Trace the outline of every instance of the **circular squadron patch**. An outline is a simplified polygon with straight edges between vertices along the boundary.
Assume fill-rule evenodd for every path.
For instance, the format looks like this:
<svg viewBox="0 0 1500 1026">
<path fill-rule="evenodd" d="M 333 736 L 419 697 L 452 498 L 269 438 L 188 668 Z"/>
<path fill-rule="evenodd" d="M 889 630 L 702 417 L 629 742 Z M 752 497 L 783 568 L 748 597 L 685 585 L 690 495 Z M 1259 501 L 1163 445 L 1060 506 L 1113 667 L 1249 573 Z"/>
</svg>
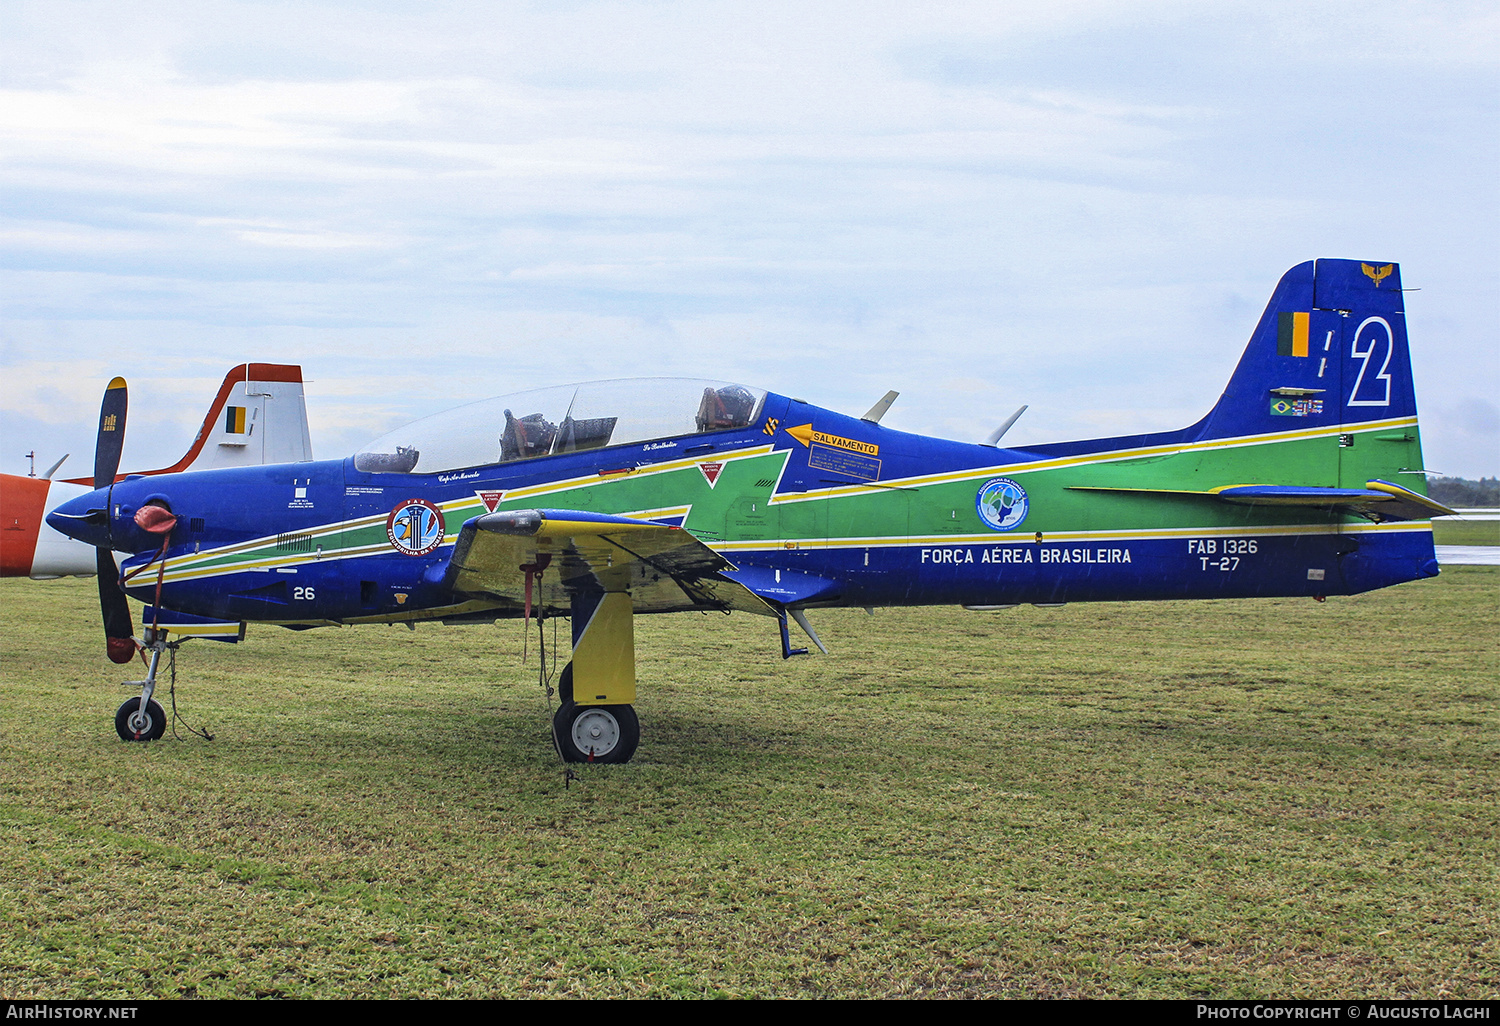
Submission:
<svg viewBox="0 0 1500 1026">
<path fill-rule="evenodd" d="M 393 547 L 403 554 L 414 556 L 426 555 L 441 545 L 445 531 L 444 516 L 437 506 L 423 499 L 412 499 L 404 502 L 391 511 L 387 519 L 388 538 Z"/>
<path fill-rule="evenodd" d="M 998 531 L 1008 531 L 1020 525 L 1025 519 L 1029 510 L 1029 501 L 1026 491 L 1019 483 L 1007 478 L 996 478 L 985 483 L 977 493 L 976 508 L 980 519 L 989 527 Z"/>
</svg>

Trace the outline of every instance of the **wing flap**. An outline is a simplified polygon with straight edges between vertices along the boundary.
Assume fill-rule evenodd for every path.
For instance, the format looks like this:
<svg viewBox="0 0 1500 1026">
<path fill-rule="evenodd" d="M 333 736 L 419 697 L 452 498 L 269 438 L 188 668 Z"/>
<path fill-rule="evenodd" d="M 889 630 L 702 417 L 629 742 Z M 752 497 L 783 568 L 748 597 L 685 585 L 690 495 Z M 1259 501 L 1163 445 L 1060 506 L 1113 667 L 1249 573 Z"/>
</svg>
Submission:
<svg viewBox="0 0 1500 1026">
<path fill-rule="evenodd" d="M 721 571 L 734 569 L 728 561 L 680 527 L 585 511 L 541 509 L 489 513 L 464 523 L 443 578 L 444 585 L 462 594 L 493 596 L 520 606 L 524 601 L 528 569 L 545 565 L 533 586 L 533 602 L 556 614 L 569 611 L 572 593 L 583 590 L 612 592 L 630 591 L 635 612 L 660 612 L 709 609 L 771 613 L 767 604 L 743 586 L 722 576 Z"/>
</svg>

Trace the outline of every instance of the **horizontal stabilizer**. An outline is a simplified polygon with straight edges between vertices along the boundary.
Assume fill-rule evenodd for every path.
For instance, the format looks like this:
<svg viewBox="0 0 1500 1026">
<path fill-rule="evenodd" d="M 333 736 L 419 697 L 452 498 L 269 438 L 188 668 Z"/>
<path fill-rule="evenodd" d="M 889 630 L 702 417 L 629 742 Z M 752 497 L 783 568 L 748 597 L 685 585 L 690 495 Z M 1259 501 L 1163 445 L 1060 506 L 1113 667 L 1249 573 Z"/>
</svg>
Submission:
<svg viewBox="0 0 1500 1026">
<path fill-rule="evenodd" d="M 533 603 L 558 613 L 570 609 L 572 594 L 579 591 L 630 592 L 635 612 L 659 612 L 701 609 L 738 610 L 770 614 L 769 606 L 744 587 L 720 574 L 733 565 L 688 532 L 674 526 L 587 511 L 542 509 L 495 512 L 474 518 L 464 523 L 441 581 L 444 586 L 461 594 L 493 596 L 520 605 L 526 601 L 528 572 L 533 575 Z"/>
<path fill-rule="evenodd" d="M 1366 489 L 1348 489 L 1328 487 L 1267 485 L 1240 485 L 1214 489 L 1211 493 L 1219 499 L 1239 505 L 1323 507 L 1345 504 L 1384 501 L 1388 496 Z"/>
<path fill-rule="evenodd" d="M 1418 493 L 1399 485 L 1376 479 L 1367 482 L 1368 488 L 1388 495 L 1387 505 L 1380 506 L 1379 512 L 1384 519 L 1417 520 L 1441 516 L 1458 516 L 1457 511 Z"/>
<path fill-rule="evenodd" d="M 1220 500 L 1243 505 L 1260 505 L 1329 507 L 1383 521 L 1430 519 L 1435 516 L 1457 515 L 1455 511 L 1409 489 L 1385 481 L 1370 480 L 1365 489 L 1326 488 L 1303 486 L 1247 485 L 1223 487 L 1213 490 Z"/>
<path fill-rule="evenodd" d="M 1090 486 L 1070 486 L 1070 490 L 1151 495 L 1172 498 L 1204 499 L 1253 506 L 1316 507 L 1386 521 L 1423 520 L 1438 516 L 1457 515 L 1456 511 L 1404 487 L 1380 480 L 1371 480 L 1365 489 L 1257 484 L 1228 485 L 1206 490 L 1181 490 Z"/>
</svg>

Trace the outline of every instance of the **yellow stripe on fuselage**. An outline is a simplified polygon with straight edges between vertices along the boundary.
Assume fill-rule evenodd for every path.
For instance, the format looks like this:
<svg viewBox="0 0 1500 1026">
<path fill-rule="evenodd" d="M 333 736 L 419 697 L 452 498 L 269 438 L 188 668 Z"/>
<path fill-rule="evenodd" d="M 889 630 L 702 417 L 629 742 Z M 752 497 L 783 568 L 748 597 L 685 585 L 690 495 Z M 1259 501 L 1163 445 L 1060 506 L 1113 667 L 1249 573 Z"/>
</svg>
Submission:
<svg viewBox="0 0 1500 1026">
<path fill-rule="evenodd" d="M 1200 526 L 1147 529 L 1043 532 L 1040 544 L 1115 541 L 1145 541 L 1176 538 L 1208 537 L 1317 536 L 1356 533 L 1431 532 L 1429 521 L 1402 521 L 1382 524 L 1367 523 L 1276 525 L 1234 527 L 1222 526 Z M 897 548 L 966 545 L 1028 545 L 1039 544 L 1034 534 L 996 534 L 992 533 L 915 536 L 874 536 L 859 538 L 766 539 L 734 542 L 704 541 L 705 545 L 717 552 L 779 551 L 791 546 L 799 549 Z"/>
<path fill-rule="evenodd" d="M 1350 426 L 1340 425 L 1177 444 L 1110 451 L 1011 464 L 1000 464 L 943 473 L 885 480 L 875 485 L 851 485 L 771 497 L 771 504 L 787 504 L 836 497 L 871 494 L 895 488 L 912 488 L 977 479 L 1001 474 L 1016 475 L 1065 468 L 1194 452 L 1238 448 L 1404 427 L 1417 425 L 1417 417 L 1405 417 Z"/>
</svg>

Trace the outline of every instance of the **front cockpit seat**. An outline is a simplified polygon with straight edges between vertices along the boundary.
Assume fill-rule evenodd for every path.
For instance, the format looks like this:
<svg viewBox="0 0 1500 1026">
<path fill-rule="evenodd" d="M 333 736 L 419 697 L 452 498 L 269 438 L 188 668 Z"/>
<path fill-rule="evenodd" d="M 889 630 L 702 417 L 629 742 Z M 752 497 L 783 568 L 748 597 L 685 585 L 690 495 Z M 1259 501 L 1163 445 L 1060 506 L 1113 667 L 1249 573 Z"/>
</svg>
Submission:
<svg viewBox="0 0 1500 1026">
<path fill-rule="evenodd" d="M 556 425 L 548 421 L 538 412 L 518 419 L 514 417 L 510 409 L 506 409 L 504 413 L 506 424 L 501 440 L 501 460 L 505 461 L 549 455 L 557 432 Z"/>
<path fill-rule="evenodd" d="M 756 404 L 756 398 L 748 389 L 737 385 L 730 385 L 718 389 L 705 388 L 696 419 L 697 430 L 701 432 L 743 427 L 748 425 Z"/>
</svg>

